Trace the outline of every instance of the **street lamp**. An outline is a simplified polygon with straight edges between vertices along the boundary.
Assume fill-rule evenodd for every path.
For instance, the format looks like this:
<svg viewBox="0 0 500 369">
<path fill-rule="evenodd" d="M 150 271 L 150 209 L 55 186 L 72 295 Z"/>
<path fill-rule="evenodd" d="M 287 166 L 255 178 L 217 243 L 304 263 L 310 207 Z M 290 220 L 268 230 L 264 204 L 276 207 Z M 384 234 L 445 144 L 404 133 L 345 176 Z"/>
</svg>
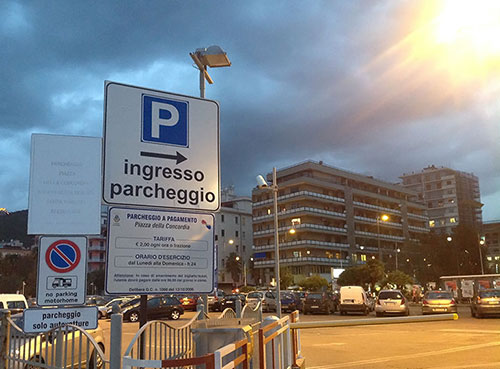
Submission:
<svg viewBox="0 0 500 369">
<path fill-rule="evenodd" d="M 258 184 L 258 188 L 262 189 L 266 189 L 273 192 L 274 210 L 274 228 L 275 250 L 275 269 L 276 291 L 276 310 L 279 318 L 281 318 L 280 284 L 279 257 L 278 215 L 278 207 L 277 203 L 278 187 L 277 182 L 276 167 L 273 167 L 273 181 L 272 185 L 269 185 L 262 175 L 258 175 L 256 179 Z"/>
<path fill-rule="evenodd" d="M 484 275 L 483 257 L 482 254 L 482 247 L 485 243 L 485 241 L 484 239 L 480 239 L 479 244 L 479 252 L 480 258 L 481 274 Z"/>
<path fill-rule="evenodd" d="M 207 48 L 199 48 L 194 51 L 196 52 L 190 53 L 191 57 L 200 71 L 200 97 L 205 99 L 205 79 L 209 84 L 213 84 L 213 81 L 207 71 L 207 67 L 215 68 L 220 67 L 228 67 L 232 65 L 227 56 L 227 55 L 220 46 L 216 45 L 212 45 Z"/>
<path fill-rule="evenodd" d="M 396 265 L 395 263 L 396 269 L 397 271 L 398 269 L 398 255 L 400 252 L 401 251 L 399 247 L 398 249 L 397 247 L 395 255 L 395 259 Z"/>
<path fill-rule="evenodd" d="M 377 241 L 379 257 L 379 260 L 382 261 L 382 252 L 380 242 L 380 220 L 381 220 L 385 222 L 389 220 L 389 216 L 387 214 L 383 214 L 381 215 L 377 215 L 376 222 L 377 220 Z"/>
<path fill-rule="evenodd" d="M 455 247 L 454 250 L 456 258 L 457 271 L 457 275 L 460 275 L 460 269 L 459 262 L 458 253 Z M 453 240 L 454 239 L 450 236 L 449 236 L 445 239 L 450 243 L 450 245 Z"/>
<path fill-rule="evenodd" d="M 198 48 L 192 53 L 190 55 L 199 70 L 199 79 L 200 97 L 205 99 L 205 78 L 209 84 L 213 84 L 213 80 L 208 73 L 207 67 L 215 68 L 220 67 L 228 67 L 232 65 L 227 56 L 227 55 L 219 45 L 213 45 L 206 48 Z M 203 295 L 202 297 L 205 313 L 208 314 L 208 295 Z"/>
</svg>

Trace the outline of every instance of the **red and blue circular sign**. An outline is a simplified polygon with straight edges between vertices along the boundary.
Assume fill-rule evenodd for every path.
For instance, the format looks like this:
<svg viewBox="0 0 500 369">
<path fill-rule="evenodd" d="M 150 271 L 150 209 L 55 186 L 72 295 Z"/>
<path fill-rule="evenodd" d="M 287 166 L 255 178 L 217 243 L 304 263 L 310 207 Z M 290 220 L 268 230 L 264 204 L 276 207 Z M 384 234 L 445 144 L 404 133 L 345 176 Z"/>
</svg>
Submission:
<svg viewBox="0 0 500 369">
<path fill-rule="evenodd" d="M 47 250 L 45 254 L 45 259 L 47 264 L 50 269 L 58 273 L 66 273 L 75 269 L 78 265 L 80 261 L 81 257 L 81 253 L 79 247 L 73 242 L 69 240 L 58 240 L 50 245 Z"/>
</svg>

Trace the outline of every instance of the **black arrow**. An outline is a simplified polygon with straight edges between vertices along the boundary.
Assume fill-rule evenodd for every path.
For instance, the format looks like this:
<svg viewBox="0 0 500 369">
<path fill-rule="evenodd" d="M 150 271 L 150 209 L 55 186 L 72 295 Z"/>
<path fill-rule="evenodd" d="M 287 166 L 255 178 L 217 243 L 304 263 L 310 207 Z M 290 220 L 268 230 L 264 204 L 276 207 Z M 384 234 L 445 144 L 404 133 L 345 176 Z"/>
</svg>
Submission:
<svg viewBox="0 0 500 369">
<path fill-rule="evenodd" d="M 160 158 L 167 159 L 176 160 L 176 164 L 178 164 L 186 160 L 187 160 L 187 158 L 178 152 L 176 152 L 176 155 L 162 154 L 161 153 L 147 152 L 141 151 L 140 154 L 141 156 L 148 157 Z"/>
</svg>

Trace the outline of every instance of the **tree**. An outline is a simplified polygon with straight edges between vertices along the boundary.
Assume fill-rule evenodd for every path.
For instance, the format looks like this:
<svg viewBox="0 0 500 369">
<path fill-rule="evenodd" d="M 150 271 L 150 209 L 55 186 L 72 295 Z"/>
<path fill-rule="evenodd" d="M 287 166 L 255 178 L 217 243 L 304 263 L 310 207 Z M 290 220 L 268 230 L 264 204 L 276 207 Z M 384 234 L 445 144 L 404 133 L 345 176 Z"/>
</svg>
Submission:
<svg viewBox="0 0 500 369">
<path fill-rule="evenodd" d="M 360 266 L 351 266 L 353 267 L 349 267 L 342 272 L 339 277 L 337 281 L 337 282 L 340 286 L 357 285 L 364 285 L 365 283 L 364 282 L 363 271 Z"/>
<path fill-rule="evenodd" d="M 305 289 L 310 291 L 314 291 L 326 289 L 329 285 L 327 280 L 324 278 L 318 275 L 313 275 L 313 276 L 306 278 L 299 282 L 299 285 Z"/>
<path fill-rule="evenodd" d="M 378 260 L 374 259 L 370 259 L 367 263 L 362 265 L 350 267 L 345 270 L 339 277 L 337 283 L 342 286 L 353 285 L 363 286 L 366 290 L 368 286 L 374 291 L 375 286 L 384 276 L 384 264 Z"/>
<path fill-rule="evenodd" d="M 391 271 L 384 280 L 383 285 L 387 285 L 389 284 L 396 285 L 398 289 L 402 290 L 406 288 L 404 287 L 409 284 L 413 284 L 413 278 L 409 275 L 401 271 L 397 270 L 395 271 Z"/>
<path fill-rule="evenodd" d="M 367 270 L 363 273 L 366 274 L 366 283 L 370 285 L 372 291 L 376 290 L 375 289 L 375 284 L 381 280 L 384 276 L 385 267 L 383 263 L 376 259 L 369 259 L 367 263 L 361 266 L 363 268 Z"/>
<path fill-rule="evenodd" d="M 280 288 L 283 290 L 287 289 L 289 286 L 293 285 L 294 282 L 294 278 L 290 268 L 288 267 L 280 267 Z"/>
<path fill-rule="evenodd" d="M 225 271 L 231 274 L 232 280 L 238 282 L 240 281 L 240 277 L 242 273 L 242 265 L 240 260 L 237 260 L 237 256 L 238 256 L 235 252 L 231 252 L 226 259 L 224 264 L 225 266 Z"/>
<path fill-rule="evenodd" d="M 96 294 L 100 294 L 104 290 L 105 274 L 105 270 L 103 269 L 99 269 L 89 273 L 87 277 L 87 290 L 89 294 L 93 294 L 95 292 Z M 91 286 L 94 286 L 95 290 L 92 289 Z"/>
</svg>

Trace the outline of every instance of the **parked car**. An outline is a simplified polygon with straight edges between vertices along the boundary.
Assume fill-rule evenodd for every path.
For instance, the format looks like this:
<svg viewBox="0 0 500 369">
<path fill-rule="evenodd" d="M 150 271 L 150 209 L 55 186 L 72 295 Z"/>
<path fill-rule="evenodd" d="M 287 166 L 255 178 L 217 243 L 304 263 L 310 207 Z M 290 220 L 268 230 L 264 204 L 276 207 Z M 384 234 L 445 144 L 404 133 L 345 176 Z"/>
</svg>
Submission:
<svg viewBox="0 0 500 369">
<path fill-rule="evenodd" d="M 196 311 L 198 296 L 191 295 L 191 296 L 180 297 L 179 299 L 183 306 L 184 310 L 189 311 Z"/>
<path fill-rule="evenodd" d="M 55 363 L 55 356 L 54 351 L 57 338 L 49 334 L 41 334 L 34 336 L 27 336 L 11 328 L 10 346 L 11 354 L 22 360 L 34 362 L 33 364 L 27 363 L 23 368 L 54 367 Z M 62 346 L 69 350 L 67 355 L 63 355 L 66 360 L 66 368 L 81 368 L 102 369 L 104 364 L 92 345 L 87 343 L 86 340 L 79 330 L 64 335 L 64 344 Z M 105 341 L 102 329 L 98 325 L 97 329 L 87 331 L 92 337 L 103 352 L 105 351 Z M 24 325 L 23 320 L 23 314 L 17 314 L 10 317 L 18 328 L 22 331 Z"/>
<path fill-rule="evenodd" d="M 23 312 L 24 310 L 28 308 L 28 304 L 24 295 L 20 294 L 0 294 L 0 309 L 7 309 L 12 313 L 10 314 L 15 314 Z"/>
<path fill-rule="evenodd" d="M 400 290 L 381 290 L 376 301 L 375 310 L 377 318 L 379 317 L 390 314 L 406 315 L 407 316 L 410 314 L 409 309 L 409 303 Z"/>
<path fill-rule="evenodd" d="M 452 293 L 447 291 L 429 291 L 425 293 L 422 303 L 422 314 L 424 315 L 434 313 L 457 313 L 457 305 Z"/>
<path fill-rule="evenodd" d="M 369 312 L 369 308 L 366 293 L 361 286 L 343 286 L 340 290 L 340 297 L 339 310 L 341 315 L 344 315 L 350 312 L 360 312 L 367 316 Z"/>
<path fill-rule="evenodd" d="M 263 306 L 263 311 L 265 312 L 269 312 L 274 311 L 272 312 L 277 312 L 276 301 L 276 296 L 274 292 L 275 291 L 266 291 L 262 294 L 264 295 Z"/>
<path fill-rule="evenodd" d="M 229 294 L 231 295 L 226 295 L 222 301 L 221 305 L 222 309 L 223 310 L 227 308 L 232 308 L 234 311 L 236 308 L 236 301 L 239 299 L 241 302 L 242 307 L 245 305 L 246 299 L 245 295 L 241 294 Z"/>
<path fill-rule="evenodd" d="M 176 297 L 170 296 L 157 296 L 148 298 L 147 303 L 147 314 L 148 320 L 160 319 L 165 318 L 175 320 L 179 319 L 184 312 L 181 302 Z M 122 308 L 122 311 L 124 319 L 134 323 L 140 320 L 140 297 L 139 300 L 135 305 L 129 305 L 129 302 L 123 304 L 128 306 Z"/>
<path fill-rule="evenodd" d="M 249 293 L 248 293 L 246 297 L 246 302 L 249 307 L 253 309 L 254 309 L 258 306 L 259 301 L 263 307 L 264 299 L 264 292 L 254 291 Z"/>
<path fill-rule="evenodd" d="M 314 313 L 318 313 L 322 312 L 328 314 L 335 313 L 335 305 L 333 297 L 330 292 L 312 292 L 307 294 L 303 308 L 303 313 L 305 314 Z"/>
<path fill-rule="evenodd" d="M 471 309 L 471 313 L 472 317 L 481 318 L 486 315 L 491 315 L 500 314 L 500 289 L 482 289 L 484 290 L 479 290 L 472 300 Z"/>
<path fill-rule="evenodd" d="M 108 302 L 103 306 L 98 306 L 98 307 L 100 314 L 99 318 L 107 318 L 111 316 L 113 310 L 113 306 L 116 304 L 120 305 L 135 298 L 140 298 L 137 296 L 126 296 L 122 297 L 118 297 L 113 299 Z"/>
<path fill-rule="evenodd" d="M 293 294 L 292 292 L 288 291 L 280 291 L 280 296 L 281 310 L 285 312 L 292 312 L 298 309 L 301 309 L 303 305 L 299 297 Z"/>
<path fill-rule="evenodd" d="M 225 296 L 225 292 L 221 290 L 217 290 L 213 295 L 209 295 L 208 298 L 208 307 L 209 311 L 222 311 L 222 304 L 221 306 L 222 301 Z"/>
</svg>

